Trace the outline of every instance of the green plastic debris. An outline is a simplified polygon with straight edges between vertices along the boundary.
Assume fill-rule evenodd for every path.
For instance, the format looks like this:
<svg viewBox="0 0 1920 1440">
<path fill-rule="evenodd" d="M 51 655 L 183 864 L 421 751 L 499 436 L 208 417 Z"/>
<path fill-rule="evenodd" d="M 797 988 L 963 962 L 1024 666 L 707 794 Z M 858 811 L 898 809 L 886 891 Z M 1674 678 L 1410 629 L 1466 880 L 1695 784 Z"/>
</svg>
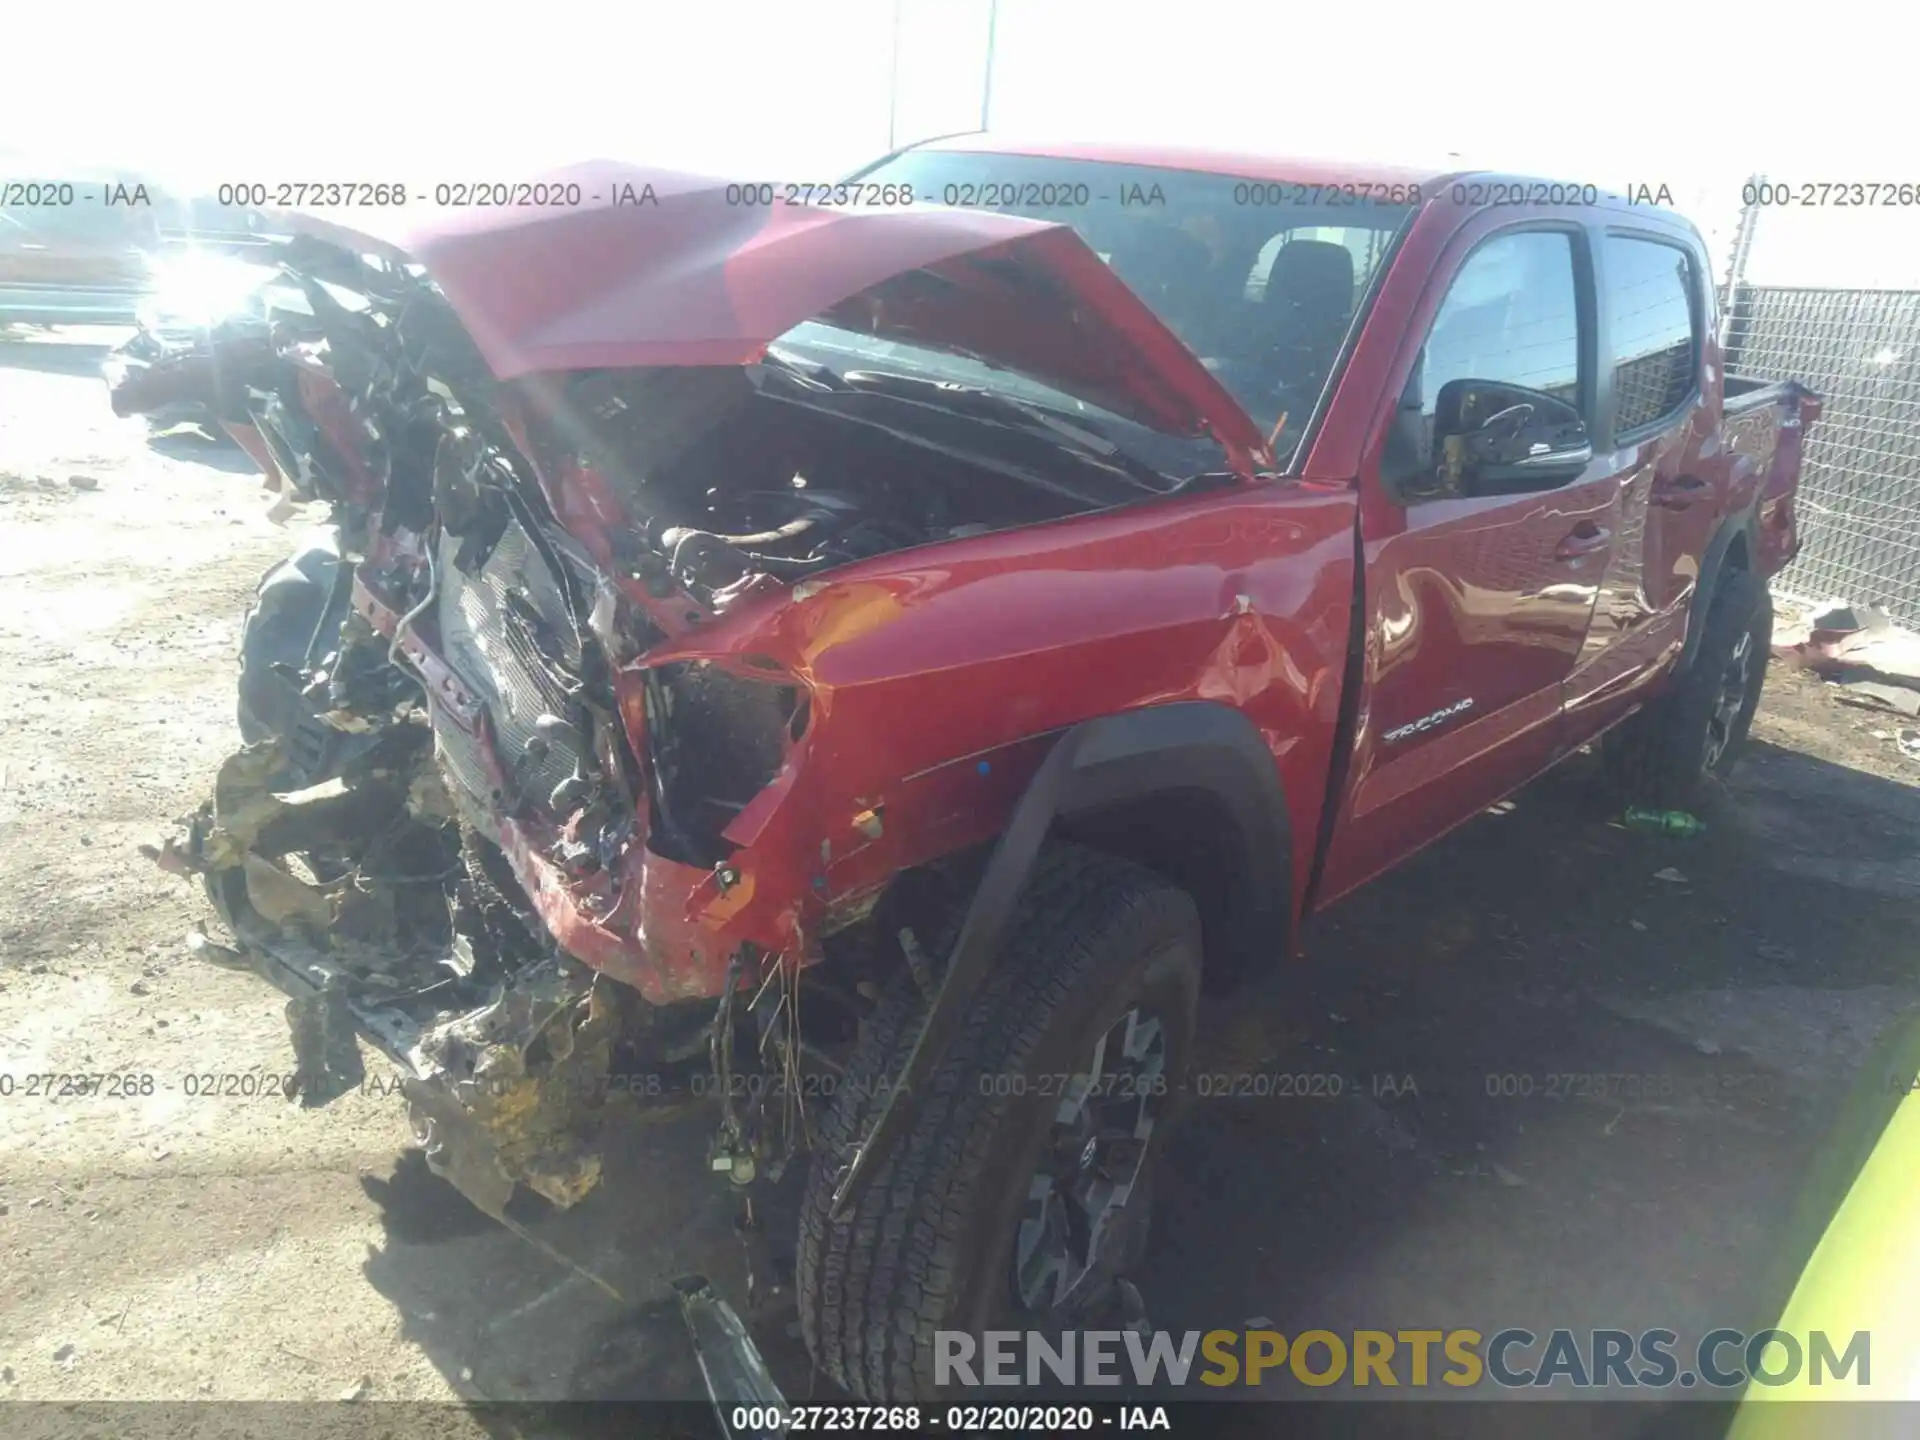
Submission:
<svg viewBox="0 0 1920 1440">
<path fill-rule="evenodd" d="M 1704 832 L 1708 826 L 1691 813 L 1679 810 L 1657 810 L 1635 807 L 1627 810 L 1624 819 L 1629 828 L 1655 831 L 1675 836 L 1692 836 Z"/>
</svg>

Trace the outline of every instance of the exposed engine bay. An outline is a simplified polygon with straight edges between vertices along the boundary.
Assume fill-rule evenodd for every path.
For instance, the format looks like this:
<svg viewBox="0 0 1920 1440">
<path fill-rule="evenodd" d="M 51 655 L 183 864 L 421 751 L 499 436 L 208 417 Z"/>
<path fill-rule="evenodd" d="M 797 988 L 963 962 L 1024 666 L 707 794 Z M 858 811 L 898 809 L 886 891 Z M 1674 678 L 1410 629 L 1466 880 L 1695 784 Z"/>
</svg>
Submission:
<svg viewBox="0 0 1920 1440">
<path fill-rule="evenodd" d="M 422 268 L 298 236 L 237 342 L 215 356 L 145 350 L 115 404 L 137 412 L 196 394 L 262 465 L 285 504 L 326 503 L 325 534 L 265 578 L 243 642 L 240 750 L 161 863 L 202 877 L 240 949 L 207 944 L 208 958 L 257 971 L 288 993 L 300 1094 L 318 1104 L 365 1082 L 356 1036 L 397 1061 L 431 1164 L 495 1216 L 520 1182 L 566 1206 L 594 1187 L 602 1112 L 624 1064 L 712 1073 L 722 1105 L 713 1166 L 740 1184 L 779 1170 L 805 1137 L 804 1113 L 737 1086 L 740 1074 L 797 1077 L 862 1010 L 849 989 L 799 1031 L 799 980 L 837 933 L 858 979 L 881 896 L 818 923 L 735 868 L 740 826 L 772 828 L 764 801 L 811 733 L 813 696 L 805 678 L 769 660 L 732 664 L 690 653 L 687 636 L 745 606 L 799 593 L 815 576 L 891 552 L 1131 504 L 1182 488 L 1087 424 L 1005 394 L 878 365 L 830 367 L 798 343 L 753 365 L 582 370 L 501 381 Z M 737 911 L 742 939 L 712 944 Z"/>
<path fill-rule="evenodd" d="M 565 382 L 557 408 L 593 421 L 600 437 L 581 448 L 579 456 L 607 478 L 631 514 L 637 515 L 641 573 L 665 577 L 708 602 L 758 574 L 796 581 L 827 568 L 914 545 L 1055 518 L 1140 497 L 1140 480 L 1122 479 L 1062 449 L 1036 455 L 1033 443 L 997 443 L 976 417 L 937 408 L 921 398 L 925 382 L 855 371 L 838 378 L 832 389 L 800 372 L 770 366 L 756 372 L 725 370 L 580 375 Z"/>
</svg>

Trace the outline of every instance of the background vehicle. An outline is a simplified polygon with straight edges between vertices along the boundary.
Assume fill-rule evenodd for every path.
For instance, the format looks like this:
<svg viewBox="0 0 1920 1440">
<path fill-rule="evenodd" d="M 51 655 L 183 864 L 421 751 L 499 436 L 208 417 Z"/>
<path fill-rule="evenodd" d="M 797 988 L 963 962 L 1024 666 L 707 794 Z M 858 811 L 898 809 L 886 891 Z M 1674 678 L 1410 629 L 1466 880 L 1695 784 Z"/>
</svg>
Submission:
<svg viewBox="0 0 1920 1440">
<path fill-rule="evenodd" d="M 150 207 L 106 201 L 115 182 L 57 176 L 50 178 L 21 177 L 6 184 L 0 202 L 0 323 L 47 325 L 128 323 L 148 284 L 150 254 L 160 239 Z"/>
<path fill-rule="evenodd" d="M 1819 402 L 1794 384 L 1722 383 L 1706 256 L 1684 221 L 1572 186 L 1207 156 L 943 147 L 890 157 L 859 183 L 945 200 L 947 187 L 998 182 L 1077 213 L 1061 226 L 966 201 L 934 209 L 743 207 L 712 181 L 594 166 L 543 180 L 656 203 L 442 218 L 403 235 L 295 216 L 283 268 L 308 302 L 222 362 L 278 486 L 334 503 L 336 535 L 270 574 L 246 629 L 241 750 L 164 863 L 201 874 L 251 966 L 289 992 L 300 1086 L 317 1103 L 358 1081 L 362 1037 L 400 1063 L 431 1163 L 496 1216 L 519 1183 L 568 1205 L 594 1187 L 604 1095 L 690 1090 L 716 1099 L 713 1169 L 798 1211 L 801 1328 L 823 1370 L 861 1397 L 929 1394 L 934 1330 L 1043 1325 L 1105 1303 L 1142 1242 L 1150 1177 L 1187 1070 L 1197 997 L 1287 953 L 1295 923 L 1604 733 L 1614 775 L 1635 800 L 1682 804 L 1736 757 L 1759 692 L 1771 618 L 1764 578 L 1793 552 L 1799 441 Z"/>
</svg>

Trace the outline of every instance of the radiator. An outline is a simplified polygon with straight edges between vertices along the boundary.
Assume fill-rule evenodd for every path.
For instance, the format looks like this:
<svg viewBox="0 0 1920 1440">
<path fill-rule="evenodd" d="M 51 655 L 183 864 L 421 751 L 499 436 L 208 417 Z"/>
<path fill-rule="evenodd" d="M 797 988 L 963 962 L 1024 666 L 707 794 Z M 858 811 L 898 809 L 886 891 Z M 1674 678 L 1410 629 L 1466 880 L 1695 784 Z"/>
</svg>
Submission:
<svg viewBox="0 0 1920 1440">
<path fill-rule="evenodd" d="M 462 574 L 453 563 L 460 541 L 443 536 L 439 558 L 438 621 L 443 657 L 480 699 L 490 720 L 502 770 L 511 778 L 518 768 L 522 794 L 542 808 L 552 789 L 574 772 L 576 756 L 571 748 L 556 739 L 540 761 L 522 760 L 538 720 L 543 714 L 567 715 L 565 694 L 540 658 L 533 623 L 517 615 L 513 596 L 542 620 L 564 664 L 577 665 L 578 654 L 559 583 L 517 521 L 510 523 L 484 565 L 471 575 Z M 435 745 L 450 777 L 483 805 L 493 789 L 477 741 L 434 707 Z"/>
</svg>

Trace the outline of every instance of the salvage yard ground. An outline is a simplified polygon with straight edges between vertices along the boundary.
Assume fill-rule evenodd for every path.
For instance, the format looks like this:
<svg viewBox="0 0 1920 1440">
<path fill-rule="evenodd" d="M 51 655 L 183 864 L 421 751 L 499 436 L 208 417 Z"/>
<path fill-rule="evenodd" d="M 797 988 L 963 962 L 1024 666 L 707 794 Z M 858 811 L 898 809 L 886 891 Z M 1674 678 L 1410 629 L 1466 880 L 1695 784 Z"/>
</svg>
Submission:
<svg viewBox="0 0 1920 1440">
<path fill-rule="evenodd" d="M 270 1096 L 189 1094 L 211 1076 L 279 1074 L 290 1062 L 280 999 L 259 982 L 191 959 L 184 937 L 212 918 L 199 892 L 138 855 L 195 805 L 233 744 L 233 660 L 240 616 L 256 576 L 290 548 L 238 453 L 110 417 L 91 344 L 0 337 L 0 1077 L 0 1376 L 0 1399 L 406 1399 L 696 1394 L 698 1381 L 663 1293 L 669 1279 L 697 1269 L 738 1287 L 743 1267 L 726 1196 L 699 1178 L 709 1120 L 697 1112 L 631 1125 L 605 1189 L 573 1213 L 540 1217 L 535 1233 L 617 1287 L 625 1307 L 467 1206 L 411 1153 L 402 1101 L 373 1087 L 312 1113 Z M 1693 840 L 1644 835 L 1610 824 L 1589 758 L 1576 759 L 1308 927 L 1302 957 L 1203 1020 L 1202 1069 L 1235 1095 L 1194 1098 L 1156 1200 L 1153 1253 L 1138 1282 L 1158 1328 L 1481 1327 L 1760 1328 L 1775 1316 L 1808 1244 L 1837 1103 L 1865 1075 L 1874 1041 L 1920 1002 L 1920 764 L 1901 755 L 1882 717 L 1834 705 L 1817 680 L 1774 667 L 1749 760 Z M 30 1075 L 133 1076 L 129 1095 L 28 1096 Z M 761 1334 L 793 1396 L 807 1393 L 797 1342 L 776 1313 Z M 1319 1098 L 1287 1096 L 1302 1075 Z"/>
</svg>

